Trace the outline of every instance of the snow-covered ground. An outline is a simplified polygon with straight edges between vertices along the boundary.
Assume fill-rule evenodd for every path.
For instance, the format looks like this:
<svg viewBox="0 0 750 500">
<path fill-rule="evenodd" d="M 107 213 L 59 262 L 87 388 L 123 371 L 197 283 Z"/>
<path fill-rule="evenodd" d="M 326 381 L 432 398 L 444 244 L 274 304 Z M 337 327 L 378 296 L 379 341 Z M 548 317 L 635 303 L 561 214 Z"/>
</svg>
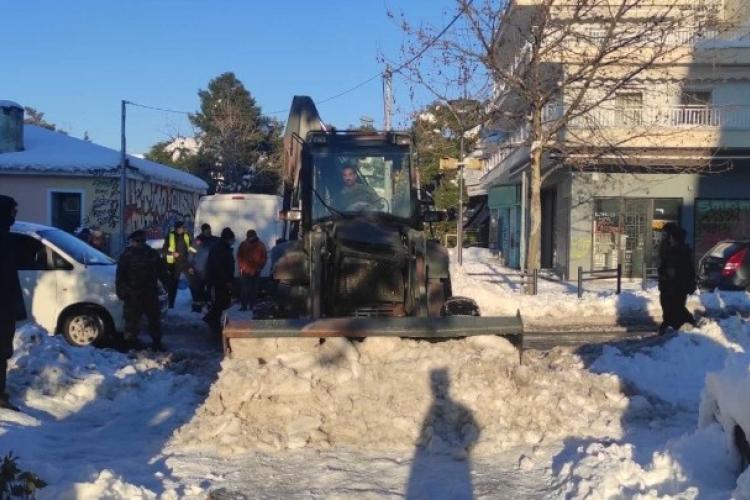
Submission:
<svg viewBox="0 0 750 500">
<path fill-rule="evenodd" d="M 609 345 L 597 356 L 570 348 L 526 352 L 523 362 L 503 339 L 481 339 L 432 343 L 371 338 L 361 343 L 300 341 L 291 346 L 267 345 L 250 358 L 225 360 L 197 314 L 190 313 L 188 297 L 183 290 L 166 321 L 167 354 L 141 353 L 126 355 L 109 350 L 75 349 L 29 325 L 19 329 L 9 388 L 25 413 L 0 412 L 0 455 L 10 450 L 20 456 L 20 465 L 39 474 L 50 485 L 41 491 L 39 498 L 205 498 L 210 491 L 213 498 L 652 498 L 750 498 L 745 473 L 738 488 L 739 461 L 729 450 L 724 429 L 706 410 L 698 417 L 706 375 L 712 371 L 713 399 L 731 400 L 733 390 L 745 395 L 741 378 L 747 378 L 750 322 L 738 316 L 704 320 L 701 327 L 672 337 Z M 492 262 L 479 256 L 454 273 L 458 290 L 477 298 L 486 313 L 515 310 L 508 302 L 520 301 L 524 316 L 579 315 L 583 304 L 611 314 L 618 301 L 603 290 L 578 300 L 574 293 L 524 297 L 516 294 L 487 271 Z M 739 295 L 731 299 L 741 309 L 747 306 Z M 658 298 L 651 290 L 642 296 L 651 303 Z M 746 403 L 733 406 L 736 413 L 747 411 Z"/>
<path fill-rule="evenodd" d="M 505 267 L 485 248 L 466 248 L 464 252 L 462 267 L 457 266 L 455 251 L 451 254 L 453 294 L 471 297 L 477 301 L 483 315 L 513 315 L 520 310 L 526 324 L 534 328 L 548 329 L 557 327 L 604 326 L 626 326 L 632 324 L 658 324 L 661 320 L 661 310 L 655 281 L 650 281 L 646 290 L 642 290 L 642 279 L 622 280 L 622 294 L 616 295 L 616 280 L 601 280 L 584 282 L 584 294 L 579 300 L 575 282 L 571 283 L 550 280 L 540 276 L 538 282 L 539 292 L 536 296 L 522 294 L 517 271 Z M 743 292 L 697 292 L 688 299 L 688 308 L 701 314 L 725 315 L 738 311 L 746 314 L 750 313 L 750 294 Z"/>
</svg>

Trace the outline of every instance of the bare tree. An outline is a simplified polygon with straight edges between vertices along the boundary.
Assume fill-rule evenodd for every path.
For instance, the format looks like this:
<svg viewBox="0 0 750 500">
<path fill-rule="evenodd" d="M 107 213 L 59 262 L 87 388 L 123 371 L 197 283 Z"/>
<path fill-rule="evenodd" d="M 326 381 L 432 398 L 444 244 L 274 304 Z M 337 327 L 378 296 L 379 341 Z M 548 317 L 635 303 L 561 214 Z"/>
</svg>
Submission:
<svg viewBox="0 0 750 500">
<path fill-rule="evenodd" d="M 669 127 L 673 124 L 702 126 L 706 116 L 688 117 L 644 105 L 644 91 L 665 99 L 678 93 L 693 60 L 695 43 L 733 28 L 719 20 L 733 18 L 732 14 L 706 1 L 680 0 L 530 0 L 522 1 L 456 0 L 457 14 L 455 25 L 448 31 L 424 25 L 414 26 L 402 18 L 402 27 L 411 37 L 403 55 L 408 59 L 419 50 L 430 49 L 400 72 L 412 82 L 443 98 L 458 89 L 472 89 L 471 97 L 485 101 L 483 124 L 510 132 L 506 146 L 528 150 L 529 198 L 529 230 L 526 259 L 527 270 L 540 267 L 541 239 L 541 190 L 544 180 L 562 167 L 582 168 L 604 163 L 630 169 L 636 163 L 641 171 L 655 171 L 666 168 L 658 162 L 649 165 L 640 161 L 644 150 L 662 147 L 666 140 L 686 139 L 689 127 Z M 712 160 L 703 157 L 680 166 L 681 171 L 710 168 Z M 708 142 L 695 145 L 711 151 L 716 145 Z M 660 83 L 646 88 L 637 84 L 647 80 Z"/>
</svg>

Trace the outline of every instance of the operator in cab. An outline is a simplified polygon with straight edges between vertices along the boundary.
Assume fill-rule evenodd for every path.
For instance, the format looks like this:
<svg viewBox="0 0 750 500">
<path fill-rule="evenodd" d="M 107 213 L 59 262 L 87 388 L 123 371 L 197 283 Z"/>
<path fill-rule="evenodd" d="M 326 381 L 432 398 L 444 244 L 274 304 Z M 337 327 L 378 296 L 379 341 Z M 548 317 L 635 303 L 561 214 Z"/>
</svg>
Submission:
<svg viewBox="0 0 750 500">
<path fill-rule="evenodd" d="M 336 205 L 338 209 L 345 211 L 378 210 L 382 208 L 382 203 L 380 198 L 371 187 L 361 181 L 354 166 L 348 165 L 343 167 L 342 172 L 342 176 L 343 186 L 336 200 Z"/>
</svg>

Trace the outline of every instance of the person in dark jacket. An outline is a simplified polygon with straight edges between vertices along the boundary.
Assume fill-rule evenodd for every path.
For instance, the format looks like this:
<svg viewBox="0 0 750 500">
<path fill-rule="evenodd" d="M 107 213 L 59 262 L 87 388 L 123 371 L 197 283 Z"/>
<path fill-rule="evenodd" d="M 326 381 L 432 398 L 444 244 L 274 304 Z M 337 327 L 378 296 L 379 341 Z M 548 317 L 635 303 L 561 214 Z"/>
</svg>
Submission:
<svg viewBox="0 0 750 500">
<path fill-rule="evenodd" d="M 223 228 L 219 241 L 209 251 L 206 267 L 206 281 L 212 292 L 213 300 L 210 309 L 204 318 L 209 325 L 213 333 L 217 336 L 221 334 L 221 316 L 223 311 L 231 306 L 231 292 L 234 275 L 234 268 L 233 245 L 236 237 L 230 228 Z"/>
<path fill-rule="evenodd" d="M 696 290 L 696 282 L 691 249 L 685 241 L 685 231 L 675 223 L 669 223 L 664 226 L 662 233 L 662 240 L 659 253 L 660 261 L 658 269 L 658 285 L 660 293 L 660 301 L 663 313 L 663 321 L 659 329 L 660 334 L 665 334 L 669 328 L 677 330 L 685 323 L 695 324 L 695 320 L 685 305 L 688 296 Z"/>
<path fill-rule="evenodd" d="M 191 254 L 190 265 L 188 272 L 192 297 L 193 297 L 192 308 L 192 312 L 201 312 L 206 304 L 210 303 L 210 292 L 207 287 L 205 279 L 206 265 L 207 258 L 211 248 L 220 239 L 212 234 L 211 226 L 207 223 L 201 224 L 201 233 L 195 237 L 193 244 L 196 252 Z"/>
<path fill-rule="evenodd" d="M 157 251 L 146 245 L 146 232 L 142 230 L 136 230 L 129 237 L 131 244 L 121 255 L 118 262 L 116 274 L 116 291 L 118 298 L 124 301 L 123 313 L 125 322 L 124 341 L 128 347 L 139 347 L 137 340 L 140 320 L 144 314 L 148 322 L 148 330 L 152 340 L 152 349 L 163 352 L 164 348 L 161 339 L 161 314 L 158 297 L 158 287 L 157 280 L 161 281 L 164 286 L 169 282 L 170 278 L 161 256 Z"/>
<path fill-rule="evenodd" d="M 18 408 L 11 404 L 9 396 L 6 390 L 8 360 L 12 357 L 16 321 L 26 319 L 26 313 L 18 273 L 14 246 L 10 233 L 10 229 L 14 222 L 17 211 L 17 202 L 9 196 L 0 195 L 0 408 L 18 411 Z"/>
<path fill-rule="evenodd" d="M 189 267 L 190 253 L 195 252 L 190 236 L 186 231 L 182 221 L 176 221 L 174 224 L 174 229 L 170 231 L 164 241 L 162 252 L 166 263 L 170 278 L 169 284 L 167 288 L 169 300 L 169 308 L 174 308 L 175 301 L 180 278 L 183 272 L 189 280 L 188 271 Z"/>
</svg>

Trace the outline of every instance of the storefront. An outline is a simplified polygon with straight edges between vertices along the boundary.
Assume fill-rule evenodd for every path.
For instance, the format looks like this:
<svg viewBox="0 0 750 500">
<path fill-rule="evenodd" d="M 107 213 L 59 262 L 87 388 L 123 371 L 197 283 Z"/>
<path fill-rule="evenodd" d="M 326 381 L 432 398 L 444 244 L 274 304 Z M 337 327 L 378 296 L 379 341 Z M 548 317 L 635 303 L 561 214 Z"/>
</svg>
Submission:
<svg viewBox="0 0 750 500">
<path fill-rule="evenodd" d="M 652 268 L 658 264 L 658 252 L 662 228 L 669 222 L 679 223 L 682 209 L 682 199 L 676 198 L 595 198 L 592 235 L 592 269 L 612 269 L 621 263 L 624 277 L 636 277 L 642 275 L 643 267 Z"/>
<path fill-rule="evenodd" d="M 520 184 L 494 186 L 488 190 L 488 206 L 490 210 L 490 219 L 489 242 L 490 249 L 496 254 L 504 265 L 515 268 L 520 267 L 521 203 Z"/>
</svg>

